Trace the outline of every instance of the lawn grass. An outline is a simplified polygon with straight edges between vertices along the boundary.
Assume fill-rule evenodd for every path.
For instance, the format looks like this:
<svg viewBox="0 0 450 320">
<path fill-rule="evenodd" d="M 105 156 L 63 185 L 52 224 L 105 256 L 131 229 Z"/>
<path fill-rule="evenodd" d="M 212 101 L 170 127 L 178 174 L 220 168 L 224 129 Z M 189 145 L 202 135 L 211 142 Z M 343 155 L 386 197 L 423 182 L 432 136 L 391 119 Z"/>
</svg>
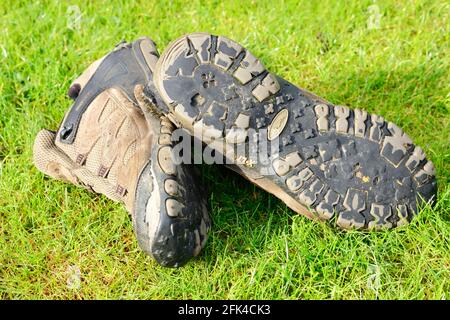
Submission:
<svg viewBox="0 0 450 320">
<path fill-rule="evenodd" d="M 23 1 L 0 1 L 0 197 L 0 298 L 39 299 L 139 298 L 150 299 L 206 298 L 215 299 L 446 299 L 450 297 L 450 212 L 449 22 L 449 5 L 444 1 L 375 1 L 352 1 L 195 1 Z M 398 124 L 420 145 L 436 166 L 440 196 L 435 208 L 425 208 L 409 226 L 388 232 L 371 233 L 343 232 L 295 214 L 281 202 L 223 167 L 202 165 L 203 183 L 210 186 L 209 201 L 213 227 L 206 247 L 201 255 L 181 269 L 164 269 L 139 251 L 133 232 L 131 222 L 124 208 L 99 195 L 93 195 L 79 188 L 44 177 L 31 163 L 33 138 L 42 127 L 56 129 L 70 103 L 65 94 L 70 83 L 94 60 L 103 55 L 122 39 L 132 40 L 142 35 L 153 37 L 161 52 L 173 38 L 195 31 L 206 31 L 227 36 L 241 43 L 264 62 L 270 70 L 334 103 L 363 108 Z M 73 23 L 77 11 L 69 5 L 77 5 L 81 12 L 81 24 Z"/>
</svg>

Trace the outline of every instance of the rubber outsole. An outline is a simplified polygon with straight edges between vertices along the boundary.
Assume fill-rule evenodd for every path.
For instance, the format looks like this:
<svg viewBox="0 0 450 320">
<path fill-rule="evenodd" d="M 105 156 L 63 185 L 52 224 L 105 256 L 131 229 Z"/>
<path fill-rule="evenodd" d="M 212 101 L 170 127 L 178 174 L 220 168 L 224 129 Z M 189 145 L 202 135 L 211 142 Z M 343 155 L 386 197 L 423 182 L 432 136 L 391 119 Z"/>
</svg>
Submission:
<svg viewBox="0 0 450 320">
<path fill-rule="evenodd" d="M 180 38 L 171 43 L 158 61 L 155 69 L 154 82 L 169 110 L 168 116 L 177 126 L 185 128 L 192 134 L 199 128 L 204 141 L 225 141 L 225 148 L 216 149 L 225 155 L 229 150 L 244 146 L 249 149 L 249 129 L 266 130 L 268 140 L 279 139 L 279 150 L 276 155 L 268 151 L 269 164 L 253 163 L 247 159 L 233 168 L 241 174 L 287 203 L 292 209 L 309 217 L 332 221 L 341 228 L 372 229 L 392 228 L 407 223 L 418 210 L 418 203 L 431 202 L 435 199 L 437 189 L 433 164 L 427 160 L 421 148 L 414 145 L 411 140 L 399 127 L 377 115 L 371 115 L 360 109 L 352 110 L 344 106 L 336 106 L 299 88 L 283 79 L 268 72 L 261 62 L 242 46 L 228 38 L 202 33 L 195 33 Z M 275 172 L 274 176 L 263 173 Z"/>
<path fill-rule="evenodd" d="M 135 197 L 135 216 L 133 220 L 134 228 L 140 247 L 147 253 L 154 257 L 160 265 L 170 267 L 179 267 L 183 265 L 193 257 L 198 255 L 206 242 L 211 223 L 208 213 L 207 204 L 204 189 L 201 184 L 197 168 L 192 165 L 174 165 L 171 158 L 171 150 L 173 143 L 171 139 L 171 134 L 174 128 L 172 124 L 166 117 L 159 119 L 149 115 L 147 119 L 154 130 L 158 131 L 158 138 L 153 145 L 151 158 L 139 176 Z"/>
</svg>

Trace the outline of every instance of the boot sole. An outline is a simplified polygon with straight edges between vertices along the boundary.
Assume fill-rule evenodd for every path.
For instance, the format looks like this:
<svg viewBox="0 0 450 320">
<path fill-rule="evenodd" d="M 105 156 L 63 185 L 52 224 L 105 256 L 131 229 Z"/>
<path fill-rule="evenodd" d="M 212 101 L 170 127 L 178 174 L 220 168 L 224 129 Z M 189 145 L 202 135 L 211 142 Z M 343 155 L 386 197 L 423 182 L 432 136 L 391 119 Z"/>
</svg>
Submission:
<svg viewBox="0 0 450 320">
<path fill-rule="evenodd" d="M 203 141 L 213 142 L 215 149 L 225 155 L 229 150 L 244 146 L 249 147 L 248 138 L 250 129 L 266 129 L 268 140 L 279 139 L 279 154 L 269 154 L 270 164 L 253 163 L 246 159 L 232 168 L 267 191 L 282 199 L 292 209 L 313 219 L 328 220 L 345 229 L 379 229 L 392 228 L 407 223 L 418 210 L 418 203 L 433 201 L 436 195 L 435 171 L 432 163 L 426 160 L 424 154 L 399 127 L 377 115 L 371 115 L 359 109 L 352 110 L 343 106 L 336 106 L 268 72 L 260 61 L 239 44 L 227 38 L 203 33 L 195 33 L 180 38 L 171 43 L 159 60 L 155 69 L 154 83 L 170 111 L 167 116 L 178 126 L 185 128 L 193 135 L 200 129 Z M 218 141 L 225 141 L 225 148 L 220 147 Z M 275 175 L 266 175 L 271 170 Z"/>
<path fill-rule="evenodd" d="M 165 116 L 159 120 L 152 115 L 151 123 L 151 128 L 159 128 L 159 137 L 152 148 L 151 157 L 139 176 L 135 196 L 133 225 L 140 247 L 147 253 L 154 257 L 160 265 L 168 267 L 180 267 L 193 257 L 198 255 L 206 242 L 211 224 L 208 212 L 205 193 L 200 182 L 200 175 L 196 167 L 192 165 L 174 165 L 171 156 L 172 145 L 171 136 L 173 125 Z"/>
</svg>

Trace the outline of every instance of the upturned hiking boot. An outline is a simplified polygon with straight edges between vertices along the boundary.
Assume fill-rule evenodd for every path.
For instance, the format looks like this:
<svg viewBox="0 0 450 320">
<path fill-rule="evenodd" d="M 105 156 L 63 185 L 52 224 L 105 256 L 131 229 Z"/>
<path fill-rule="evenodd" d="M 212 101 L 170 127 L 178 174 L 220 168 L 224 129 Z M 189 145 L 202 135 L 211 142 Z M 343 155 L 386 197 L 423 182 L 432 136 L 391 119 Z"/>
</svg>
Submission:
<svg viewBox="0 0 450 320">
<path fill-rule="evenodd" d="M 206 240 L 210 222 L 206 206 L 206 199 L 197 173 L 192 165 L 175 165 L 170 158 L 173 126 L 167 118 L 157 116 L 149 112 L 151 105 L 159 100 L 157 93 L 150 100 L 142 95 L 143 85 L 152 81 L 152 74 L 158 55 L 155 45 L 149 38 L 142 38 L 130 44 L 121 43 L 113 51 L 94 63 L 71 85 L 68 94 L 74 101 L 56 133 L 45 129 L 39 132 L 36 138 L 33 151 L 34 163 L 39 170 L 56 179 L 66 181 L 104 195 L 115 201 L 123 203 L 132 216 L 134 230 L 140 247 L 164 266 L 181 266 L 194 256 L 198 255 Z"/>
<path fill-rule="evenodd" d="M 414 145 L 411 140 L 399 127 L 377 115 L 371 115 L 360 109 L 352 110 L 344 106 L 334 105 L 310 93 L 267 71 L 262 63 L 243 47 L 230 39 L 203 33 L 194 33 L 180 38 L 171 43 L 158 61 L 155 71 L 154 83 L 167 106 L 162 110 L 178 126 L 186 129 L 226 159 L 228 164 L 246 178 L 281 199 L 292 209 L 311 218 L 331 221 L 342 228 L 371 229 L 393 228 L 407 223 L 418 210 L 418 203 L 432 201 L 436 194 L 435 169 L 420 147 Z M 253 150 L 263 160 L 255 159 Z M 264 141 L 267 148 L 260 149 Z M 238 153 L 244 149 L 248 153 Z"/>
</svg>

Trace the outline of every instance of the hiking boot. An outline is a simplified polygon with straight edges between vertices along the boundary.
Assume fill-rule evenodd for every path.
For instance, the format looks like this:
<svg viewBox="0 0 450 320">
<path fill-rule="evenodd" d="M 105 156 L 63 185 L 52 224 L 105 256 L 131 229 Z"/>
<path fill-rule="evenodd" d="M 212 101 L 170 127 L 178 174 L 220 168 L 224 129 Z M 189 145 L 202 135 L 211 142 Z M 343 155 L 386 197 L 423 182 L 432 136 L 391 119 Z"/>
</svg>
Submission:
<svg viewBox="0 0 450 320">
<path fill-rule="evenodd" d="M 121 42 L 111 53 L 94 63 L 71 85 L 68 94 L 74 101 L 56 133 L 45 129 L 38 133 L 33 148 L 34 163 L 39 170 L 56 179 L 65 181 L 105 195 L 112 200 L 123 203 L 131 215 L 134 229 L 140 247 L 164 266 L 181 266 L 194 256 L 198 255 L 205 243 L 210 225 L 205 196 L 198 173 L 192 165 L 175 165 L 170 158 L 172 132 L 174 127 L 166 117 L 159 117 L 149 111 L 153 103 L 159 103 L 156 93 L 151 100 L 142 95 L 143 85 L 152 81 L 152 74 L 158 55 L 155 45 L 149 38 L 142 38 L 130 44 Z"/>
<path fill-rule="evenodd" d="M 414 145 L 410 138 L 397 126 L 376 115 L 370 115 L 365 111 L 332 104 L 310 93 L 267 71 L 262 63 L 238 43 L 224 37 L 201 33 L 194 33 L 180 38 L 171 43 L 158 61 L 155 71 L 154 83 L 169 110 L 168 116 L 177 126 L 185 128 L 192 134 L 224 157 L 231 167 L 252 182 L 281 199 L 292 209 L 310 218 L 329 220 L 342 228 L 371 229 L 391 228 L 406 224 L 418 210 L 418 203 L 432 201 L 436 195 L 435 169 L 420 147 Z M 266 150 L 260 148 L 265 142 Z M 239 150 L 248 152 L 239 155 Z"/>
</svg>

